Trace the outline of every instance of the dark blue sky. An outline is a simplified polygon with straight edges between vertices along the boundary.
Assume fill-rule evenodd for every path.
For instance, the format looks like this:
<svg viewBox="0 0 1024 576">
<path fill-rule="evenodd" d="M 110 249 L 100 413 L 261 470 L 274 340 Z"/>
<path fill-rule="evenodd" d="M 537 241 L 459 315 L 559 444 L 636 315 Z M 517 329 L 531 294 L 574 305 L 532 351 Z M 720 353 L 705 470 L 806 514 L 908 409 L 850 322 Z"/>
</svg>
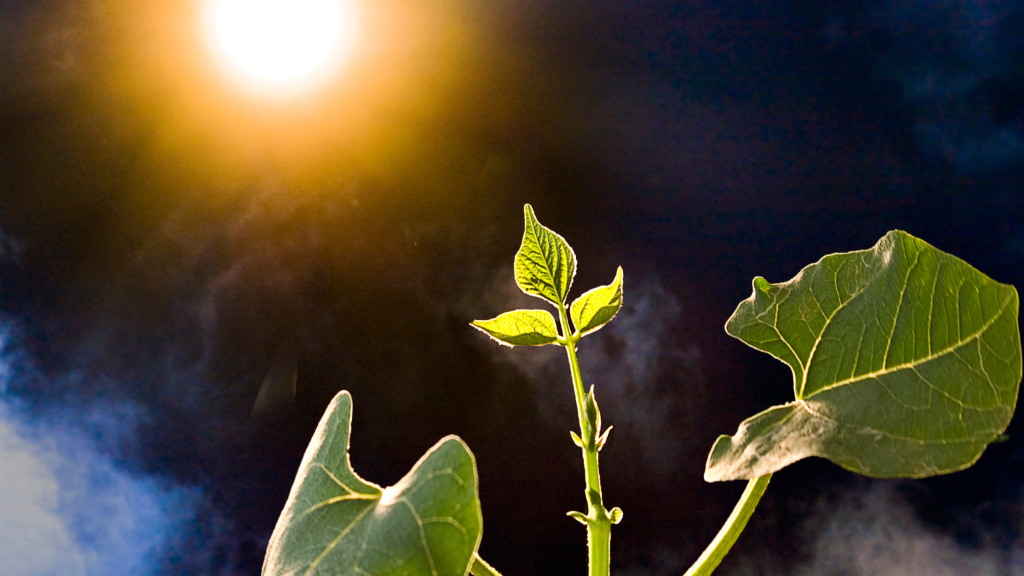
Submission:
<svg viewBox="0 0 1024 576">
<path fill-rule="evenodd" d="M 581 262 L 574 293 L 611 281 L 617 265 L 625 269 L 625 308 L 612 325 L 581 343 L 584 380 L 595 383 L 606 422 L 616 426 L 602 457 L 606 501 L 626 511 L 613 536 L 613 572 L 635 576 L 682 574 L 712 537 L 742 490 L 740 483 L 705 485 L 700 476 L 713 439 L 765 407 L 791 399 L 791 376 L 786 366 L 729 338 L 721 327 L 757 275 L 781 282 L 826 253 L 868 248 L 889 229 L 903 228 L 1004 282 L 1024 287 L 1024 3 L 1014 0 L 823 2 L 542 1 L 379 0 L 365 50 L 335 82 L 303 101 L 268 102 L 240 92 L 222 79 L 201 45 L 191 2 L 0 2 L 0 535 L 0 564 L 19 574 L 255 574 L 309 435 L 334 392 L 347 388 L 355 399 L 351 462 L 362 476 L 383 486 L 397 481 L 427 448 L 449 432 L 462 435 L 478 458 L 485 528 L 481 554 L 508 576 L 583 573 L 585 532 L 564 513 L 582 507 L 582 465 L 566 431 L 576 423 L 567 367 L 557 349 L 500 350 L 467 323 L 532 303 L 515 289 L 511 264 L 521 236 L 523 203 L 572 244 Z M 923 481 L 869 481 L 822 461 L 801 462 L 778 474 L 743 537 L 719 574 L 1018 574 L 1022 568 L 1023 431 L 1013 422 L 1008 442 L 993 446 L 970 471 Z M 277 354 L 296 358 L 296 409 L 257 424 L 248 417 L 261 382 Z"/>
</svg>

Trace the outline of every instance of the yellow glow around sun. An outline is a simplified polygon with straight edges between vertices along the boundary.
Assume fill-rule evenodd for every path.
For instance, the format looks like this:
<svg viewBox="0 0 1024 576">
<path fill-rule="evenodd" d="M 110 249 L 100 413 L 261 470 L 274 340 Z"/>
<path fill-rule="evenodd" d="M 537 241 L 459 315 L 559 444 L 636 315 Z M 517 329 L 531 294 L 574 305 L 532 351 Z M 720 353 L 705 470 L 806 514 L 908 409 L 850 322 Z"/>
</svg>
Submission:
<svg viewBox="0 0 1024 576">
<path fill-rule="evenodd" d="M 225 59 L 240 71 L 265 87 L 285 89 L 299 87 L 316 77 L 322 76 L 347 56 L 353 46 L 356 34 L 356 11 L 352 0 L 213 0 L 211 11 L 208 15 L 208 25 Z"/>
</svg>

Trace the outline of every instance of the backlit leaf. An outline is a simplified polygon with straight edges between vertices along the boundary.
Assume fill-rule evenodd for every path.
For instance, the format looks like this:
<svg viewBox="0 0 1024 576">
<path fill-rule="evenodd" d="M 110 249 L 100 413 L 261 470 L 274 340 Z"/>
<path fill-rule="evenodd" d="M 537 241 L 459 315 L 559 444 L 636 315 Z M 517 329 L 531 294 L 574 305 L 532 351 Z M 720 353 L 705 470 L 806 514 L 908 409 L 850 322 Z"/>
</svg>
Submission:
<svg viewBox="0 0 1024 576">
<path fill-rule="evenodd" d="M 828 256 L 804 269 L 790 281 L 776 285 L 755 277 L 752 296 L 740 304 L 726 325 L 727 333 L 787 363 L 793 371 L 796 401 L 764 411 L 743 422 L 734 437 L 720 436 L 708 458 L 705 480 L 753 479 L 809 456 L 825 457 L 847 469 L 874 477 L 923 477 L 956 471 L 970 466 L 1007 427 L 1014 412 L 1022 372 L 1017 293 L 1013 286 L 997 283 L 964 262 L 902 231 L 888 232 L 872 249 Z"/>
<path fill-rule="evenodd" d="M 532 346 L 550 344 L 556 342 L 558 336 L 554 318 L 550 313 L 544 310 L 517 310 L 505 313 L 491 320 L 478 320 L 471 323 L 472 326 L 486 333 L 500 343 L 512 346 Z"/>
<path fill-rule="evenodd" d="M 562 237 L 539 223 L 534 214 L 531 206 L 527 204 L 524 208 L 525 218 L 525 230 L 521 246 L 515 257 L 515 276 L 517 284 L 525 293 L 545 299 L 557 306 L 564 305 L 576 271 L 576 261 L 574 252 Z"/>
<path fill-rule="evenodd" d="M 302 460 L 295 482 L 269 543 L 262 575 L 377 576 L 466 576 L 480 540 L 482 529 L 475 460 L 463 441 L 453 436 L 445 437 L 426 453 L 407 475 L 394 486 L 383 490 L 357 476 L 349 464 L 348 447 L 352 400 L 347 392 L 340 392 L 327 409 Z"/>
<path fill-rule="evenodd" d="M 573 302 L 570 309 L 572 319 L 577 331 L 582 335 L 596 331 L 612 320 L 620 310 L 622 303 L 622 268 L 619 266 L 614 281 L 609 285 L 595 288 L 585 293 Z"/>
</svg>

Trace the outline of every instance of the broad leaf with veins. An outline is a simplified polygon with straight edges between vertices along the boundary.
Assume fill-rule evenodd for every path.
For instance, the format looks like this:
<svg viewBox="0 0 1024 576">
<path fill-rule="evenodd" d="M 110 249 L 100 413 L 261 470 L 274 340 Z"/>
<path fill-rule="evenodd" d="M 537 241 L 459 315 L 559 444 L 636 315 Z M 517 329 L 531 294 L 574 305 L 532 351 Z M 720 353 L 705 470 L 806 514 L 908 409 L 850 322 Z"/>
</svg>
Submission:
<svg viewBox="0 0 1024 576">
<path fill-rule="evenodd" d="M 825 457 L 851 471 L 875 477 L 923 477 L 956 471 L 970 466 L 1007 427 L 1014 412 L 1022 370 L 1017 293 L 1013 286 L 997 283 L 964 262 L 902 231 L 889 232 L 872 249 L 826 256 L 786 283 L 772 284 L 759 277 L 753 281 L 753 295 L 740 304 L 725 326 L 728 334 L 787 363 L 793 371 L 796 401 L 764 411 L 743 422 L 735 436 L 720 436 L 708 458 L 705 480 L 753 479 L 809 456 Z"/>
<path fill-rule="evenodd" d="M 516 283 L 524 293 L 544 299 L 558 307 L 564 304 L 576 272 L 576 264 L 575 253 L 562 236 L 539 223 L 530 204 L 525 204 L 524 209 L 525 229 L 520 249 L 516 254 L 514 266 Z"/>
<path fill-rule="evenodd" d="M 509 346 L 534 346 L 555 343 L 559 337 L 553 316 L 545 310 L 516 310 L 504 313 L 495 318 L 488 320 L 477 320 L 470 323 L 473 327 L 487 334 L 500 343 Z"/>
<path fill-rule="evenodd" d="M 623 290 L 622 285 L 622 268 L 618 267 L 614 281 L 610 285 L 602 286 L 589 290 L 572 303 L 570 307 L 570 315 L 576 329 L 582 336 L 598 330 L 611 321 L 618 313 L 622 305 Z"/>
<path fill-rule="evenodd" d="M 454 436 L 444 438 L 428 451 L 399 483 L 384 490 L 359 478 L 349 464 L 348 447 L 351 413 L 351 396 L 343 391 L 336 396 L 327 409 L 304 456 L 293 487 L 271 538 L 262 571 L 263 575 L 466 576 L 480 541 L 482 526 L 475 460 L 462 440 Z"/>
</svg>

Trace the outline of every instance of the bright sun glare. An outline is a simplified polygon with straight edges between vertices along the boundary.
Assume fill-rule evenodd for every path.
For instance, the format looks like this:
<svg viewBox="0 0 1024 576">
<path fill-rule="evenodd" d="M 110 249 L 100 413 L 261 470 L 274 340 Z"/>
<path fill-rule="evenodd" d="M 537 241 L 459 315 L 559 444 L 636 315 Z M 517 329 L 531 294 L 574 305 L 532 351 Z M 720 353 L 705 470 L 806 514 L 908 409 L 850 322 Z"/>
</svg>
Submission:
<svg viewBox="0 0 1024 576">
<path fill-rule="evenodd" d="M 216 41 L 228 60 L 253 79 L 273 85 L 282 86 L 305 80 L 322 73 L 347 55 L 354 42 L 356 30 L 356 16 L 352 0 L 213 0 L 211 22 Z"/>
</svg>

